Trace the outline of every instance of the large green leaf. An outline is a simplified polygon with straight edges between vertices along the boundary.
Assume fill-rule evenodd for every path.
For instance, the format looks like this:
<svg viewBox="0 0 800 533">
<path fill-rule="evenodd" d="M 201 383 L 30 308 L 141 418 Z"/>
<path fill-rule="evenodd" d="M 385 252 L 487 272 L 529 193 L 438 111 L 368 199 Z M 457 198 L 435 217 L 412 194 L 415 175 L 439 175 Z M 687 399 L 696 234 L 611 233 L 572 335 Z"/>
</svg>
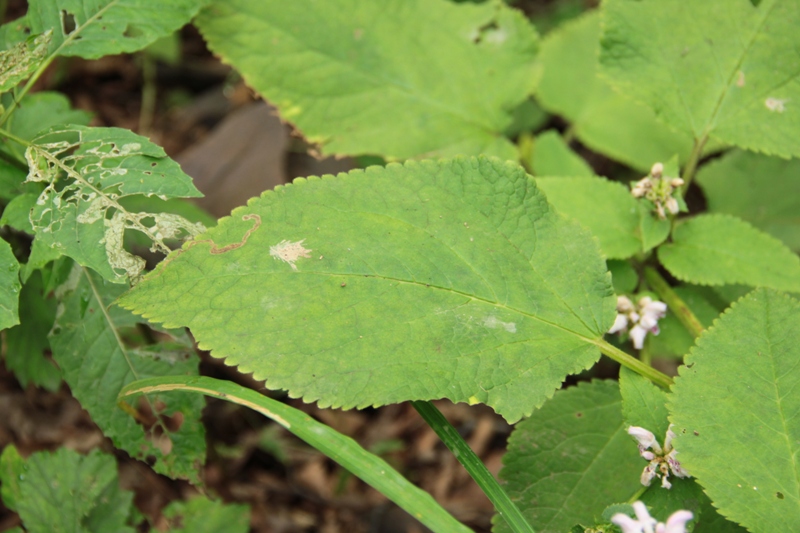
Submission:
<svg viewBox="0 0 800 533">
<path fill-rule="evenodd" d="M 540 61 L 543 73 L 535 94 L 545 109 L 562 116 L 571 122 L 575 136 L 590 148 L 645 172 L 657 161 L 665 161 L 678 153 L 682 161 L 689 157 L 693 141 L 688 135 L 675 133 L 658 122 L 649 109 L 616 93 L 597 74 L 600 27 L 599 12 L 591 12 L 553 32 L 543 40 Z"/>
<path fill-rule="evenodd" d="M 536 32 L 522 14 L 499 3 L 457 4 L 443 0 L 388 0 L 377 2 L 338 0 L 319 3 L 311 0 L 215 0 L 195 21 L 212 50 L 242 73 L 249 85 L 278 107 L 283 118 L 296 124 L 311 142 L 319 143 L 323 154 L 376 154 L 391 159 L 481 153 L 517 160 L 516 148 L 501 134 L 511 123 L 511 111 L 534 90 L 533 60 L 537 50 Z"/>
<path fill-rule="evenodd" d="M 197 467 L 205 458 L 204 432 L 199 417 L 203 404 L 202 399 L 189 395 L 151 395 L 138 418 L 148 424 L 146 429 L 130 414 L 117 407 L 116 398 L 123 386 L 135 380 L 153 376 L 197 374 L 197 361 L 190 344 L 163 343 L 153 346 L 130 347 L 123 340 L 140 319 L 111 303 L 124 291 L 125 287 L 109 283 L 87 269 L 75 267 L 68 280 L 55 291 L 62 299 L 62 307 L 49 338 L 53 355 L 73 393 L 105 435 L 135 458 L 142 460 L 155 459 L 154 469 L 169 476 L 187 478 L 195 483 L 199 482 Z"/>
<path fill-rule="evenodd" d="M 562 533 L 577 523 L 593 523 L 611 501 L 627 501 L 640 488 L 639 477 L 645 463 L 639 456 L 635 441 L 628 435 L 622 417 L 620 392 L 616 382 L 594 381 L 560 391 L 529 418 L 519 423 L 512 434 L 500 477 L 508 481 L 506 489 L 538 533 Z M 495 533 L 510 531 L 503 520 L 495 518 Z"/>
<path fill-rule="evenodd" d="M 726 215 L 701 215 L 675 226 L 671 242 L 658 248 L 658 256 L 663 265 L 676 277 L 687 282 L 712 285 L 737 284 L 766 287 L 790 291 L 800 291 L 800 259 L 775 238 L 763 233 L 737 217 Z"/>
<path fill-rule="evenodd" d="M 793 250 L 800 250 L 800 159 L 789 160 L 736 150 L 702 167 L 697 175 L 697 181 L 701 186 L 707 199 L 709 211 L 735 215 L 749 222 L 758 228 L 778 238 Z"/>
<path fill-rule="evenodd" d="M 597 177 L 585 177 L 583 178 L 537 178 L 537 185 L 544 190 L 550 201 L 559 212 L 577 220 L 590 229 L 600 242 L 601 249 L 608 258 L 619 259 L 630 257 L 638 253 L 646 252 L 664 240 L 669 235 L 670 223 L 666 220 L 657 220 L 648 205 L 635 199 L 624 185 Z"/>
<path fill-rule="evenodd" d="M 27 181 L 47 184 L 30 215 L 37 240 L 72 258 L 82 265 L 93 268 L 106 279 L 116 282 L 135 281 L 144 266 L 144 260 L 127 252 L 122 246 L 125 230 L 131 229 L 141 232 L 153 243 L 153 250 L 170 251 L 162 240 L 185 234 L 195 235 L 204 229 L 202 225 L 192 223 L 179 216 L 167 213 L 132 212 L 125 209 L 118 200 L 127 196 L 141 194 L 157 196 L 162 199 L 201 196 L 188 176 L 182 172 L 178 164 L 166 156 L 163 150 L 145 138 L 123 129 L 113 128 L 94 128 L 73 125 L 57 127 L 36 138 L 26 151 L 30 169 Z"/>
<path fill-rule="evenodd" d="M 703 486 L 722 515 L 741 524 L 754 533 L 800 530 L 800 470 L 796 461 L 800 450 L 800 397 L 796 394 L 800 380 L 800 302 L 771 290 L 759 289 L 733 305 L 715 324 L 700 337 L 675 383 L 670 408 L 677 436 L 675 443 L 682 464 Z"/>
<path fill-rule="evenodd" d="M 576 223 L 566 221 L 554 212 L 531 178 L 517 165 L 486 158 L 460 158 L 371 168 L 333 177 L 304 179 L 265 193 L 172 256 L 122 299 L 120 304 L 170 327 L 189 326 L 202 348 L 277 388 L 323 405 L 347 408 L 446 397 L 454 401 L 488 404 L 512 422 L 529 413 L 557 389 L 566 375 L 590 366 L 599 357 L 595 344 L 613 322 L 615 302 L 606 267 L 590 235 Z"/>
<path fill-rule="evenodd" d="M 5 490 L 9 483 L 13 484 L 13 503 L 28 533 L 133 533 L 134 529 L 126 525 L 133 506 L 133 493 L 120 489 L 115 458 L 96 450 L 84 456 L 63 446 L 54 452 L 37 452 L 22 461 L 14 446 L 10 446 L 3 452 L 0 479 Z M 5 501 L 7 494 L 4 490 L 3 495 Z"/>
<path fill-rule="evenodd" d="M 19 264 L 16 259 L 10 245 L 4 240 L 0 239 L 0 330 L 19 324 L 19 315 L 18 313 L 21 284 L 19 278 Z"/>
<path fill-rule="evenodd" d="M 7 124 L 8 129 L 16 136 L 25 140 L 32 141 L 40 133 L 54 126 L 65 124 L 88 125 L 92 117 L 92 113 L 82 110 L 73 109 L 69 100 L 65 95 L 57 92 L 45 91 L 27 95 L 22 100 L 19 106 L 10 117 Z M 9 141 L 10 145 L 20 157 L 24 161 L 24 146 Z M 3 100 L 8 105 L 14 101 L 10 97 Z"/>
<path fill-rule="evenodd" d="M 166 2 L 154 2 L 147 0 L 30 0 L 26 19 L 32 33 L 37 34 L 53 29 L 51 49 L 60 55 L 75 56 L 92 59 L 107 55 L 133 52 L 142 49 L 159 38 L 170 34 L 188 23 L 208 0 L 170 0 Z"/>
<path fill-rule="evenodd" d="M 797 106 L 800 101 L 800 71 L 797 67 L 797 51 L 800 46 L 800 11 L 795 0 L 709 0 L 693 2 L 682 0 L 609 0 L 603 3 L 604 21 L 600 60 L 604 74 L 621 91 L 649 106 L 663 122 L 698 139 L 711 135 L 723 142 L 786 157 L 800 155 L 800 116 Z"/>
</svg>

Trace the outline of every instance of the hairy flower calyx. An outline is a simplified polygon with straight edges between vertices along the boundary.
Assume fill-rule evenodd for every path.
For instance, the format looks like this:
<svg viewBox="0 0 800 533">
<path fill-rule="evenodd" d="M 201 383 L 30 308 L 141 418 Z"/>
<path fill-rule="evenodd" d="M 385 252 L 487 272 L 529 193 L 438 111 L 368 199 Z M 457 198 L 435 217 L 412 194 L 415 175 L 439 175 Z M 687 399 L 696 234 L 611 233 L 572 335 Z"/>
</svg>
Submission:
<svg viewBox="0 0 800 533">
<path fill-rule="evenodd" d="M 631 187 L 631 194 L 638 199 L 643 197 L 652 202 L 660 219 L 666 219 L 666 213 L 668 212 L 672 215 L 676 214 L 681 210 L 675 192 L 684 184 L 684 180 L 679 177 L 668 177 L 664 175 L 664 168 L 662 163 L 655 163 L 647 176 L 637 182 L 633 183 Z"/>
<path fill-rule="evenodd" d="M 687 510 L 680 510 L 675 512 L 668 518 L 666 523 L 661 523 L 652 518 L 643 502 L 638 501 L 633 504 L 636 520 L 622 513 L 618 513 L 612 516 L 611 522 L 620 527 L 623 533 L 686 533 L 686 523 L 694 518 L 693 513 Z"/>
<path fill-rule="evenodd" d="M 643 470 L 640 480 L 644 486 L 650 486 L 654 477 L 660 477 L 662 487 L 668 489 L 672 486 L 668 479 L 670 473 L 680 478 L 685 478 L 691 475 L 684 469 L 676 458 L 677 452 L 672 446 L 672 441 L 675 437 L 671 424 L 665 436 L 663 449 L 659 444 L 653 433 L 641 427 L 634 426 L 628 427 L 628 433 L 638 441 L 640 455 L 650 463 Z"/>
<path fill-rule="evenodd" d="M 647 332 L 657 336 L 660 332 L 658 321 L 666 315 L 667 308 L 666 304 L 646 296 L 639 299 L 636 305 L 626 296 L 617 296 L 617 315 L 613 324 L 608 333 L 628 333 L 636 349 L 642 349 Z"/>
</svg>

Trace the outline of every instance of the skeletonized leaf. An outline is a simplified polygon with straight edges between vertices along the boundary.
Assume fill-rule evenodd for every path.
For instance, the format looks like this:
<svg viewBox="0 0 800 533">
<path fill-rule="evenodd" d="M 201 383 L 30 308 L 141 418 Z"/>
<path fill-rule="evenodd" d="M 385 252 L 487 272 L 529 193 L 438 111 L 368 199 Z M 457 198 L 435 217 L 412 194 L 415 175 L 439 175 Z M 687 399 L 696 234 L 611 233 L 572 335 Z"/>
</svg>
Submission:
<svg viewBox="0 0 800 533">
<path fill-rule="evenodd" d="M 613 322 L 615 302 L 605 264 L 589 233 L 555 213 L 531 178 L 519 166 L 485 158 L 460 158 L 453 160 L 416 162 L 305 180 L 265 193 L 169 258 L 120 301 L 122 305 L 169 327 L 189 326 L 201 347 L 266 381 L 266 385 L 326 406 L 356 407 L 446 397 L 456 402 L 487 403 L 509 420 L 517 420 L 542 403 L 559 386 L 566 375 L 591 365 L 599 357 L 594 344 Z"/>
<path fill-rule="evenodd" d="M 19 278 L 19 264 L 9 244 L 4 240 L 0 239 L 0 330 L 19 324 L 19 316 L 18 312 L 21 284 Z"/>
<path fill-rule="evenodd" d="M 711 212 L 724 213 L 737 216 L 781 240 L 793 250 L 800 250 L 800 159 L 787 160 L 755 153 L 736 150 L 702 167 L 697 173 L 697 181 L 702 187 Z"/>
<path fill-rule="evenodd" d="M 25 154 L 30 168 L 28 181 L 47 184 L 31 213 L 31 221 L 36 232 L 36 240 L 51 247 L 98 272 L 106 279 L 116 282 L 135 281 L 144 267 L 144 260 L 129 253 L 122 247 L 125 230 L 132 229 L 141 232 L 153 243 L 153 250 L 168 252 L 164 239 L 196 234 L 204 229 L 202 225 L 192 223 L 179 216 L 167 213 L 130 212 L 119 204 L 119 199 L 135 194 L 155 195 L 162 199 L 200 196 L 189 177 L 183 173 L 178 164 L 166 156 L 162 149 L 145 138 L 123 129 L 111 128 L 93 128 L 73 125 L 55 128 L 36 138 Z"/>
<path fill-rule="evenodd" d="M 212 50 L 242 73 L 249 85 L 278 107 L 283 118 L 296 124 L 311 142 L 319 143 L 323 154 L 377 154 L 389 159 L 484 154 L 517 160 L 515 146 L 501 134 L 511 123 L 510 111 L 529 96 L 534 86 L 533 60 L 537 50 L 536 31 L 522 14 L 502 4 L 453 3 L 443 0 L 388 0 L 380 2 L 341 0 L 320 3 L 309 0 L 217 0 L 204 10 L 195 21 Z"/>
<path fill-rule="evenodd" d="M 666 160 L 678 153 L 682 162 L 687 159 L 692 147 L 692 139 L 688 135 L 676 133 L 659 123 L 649 109 L 616 93 L 597 74 L 600 27 L 599 12 L 594 11 L 566 24 L 543 39 L 539 60 L 543 69 L 542 77 L 535 94 L 544 108 L 565 118 L 572 123 L 576 137 L 588 147 L 642 171 L 648 171 L 654 162 Z"/>
<path fill-rule="evenodd" d="M 657 220 L 650 212 L 648 205 L 636 200 L 631 194 L 629 189 L 620 183 L 597 177 L 585 177 L 583 178 L 537 178 L 537 183 L 545 192 L 548 198 L 558 211 L 577 220 L 592 231 L 600 242 L 601 248 L 608 258 L 622 259 L 647 251 L 668 237 L 670 225 L 668 220 Z"/>
<path fill-rule="evenodd" d="M 800 90 L 797 51 L 800 46 L 800 11 L 795 0 L 707 0 L 699 2 L 680 0 L 643 1 L 610 0 L 603 3 L 604 21 L 600 61 L 604 75 L 625 94 L 648 105 L 664 123 L 697 139 L 710 135 L 726 143 L 785 157 L 800 155 Z"/>
<path fill-rule="evenodd" d="M 126 288 L 109 283 L 87 269 L 75 267 L 69 279 L 55 291 L 62 301 L 50 338 L 53 355 L 73 393 L 105 435 L 136 459 L 144 460 L 151 456 L 156 458 L 154 468 L 157 472 L 198 482 L 197 464 L 203 463 L 205 452 L 204 430 L 198 418 L 203 405 L 203 398 L 186 394 L 150 395 L 138 416 L 140 421 L 148 426 L 146 430 L 131 414 L 117 407 L 116 398 L 122 387 L 135 380 L 160 375 L 197 375 L 197 360 L 193 356 L 190 346 L 160 345 L 131 348 L 123 342 L 124 329 L 135 326 L 137 318 L 112 303 Z"/>
<path fill-rule="evenodd" d="M 500 477 L 507 481 L 506 490 L 538 533 L 561 533 L 577 523 L 592 523 L 610 502 L 628 500 L 640 487 L 639 479 L 644 462 L 639 456 L 635 442 L 626 432 L 621 410 L 621 399 L 617 383 L 609 381 L 594 381 L 559 391 L 529 418 L 517 424 L 511 436 Z M 494 532 L 510 531 L 503 519 L 494 518 Z"/>
<path fill-rule="evenodd" d="M 682 465 L 699 481 L 722 515 L 741 524 L 754 533 L 799 530 L 800 526 L 800 474 L 796 459 L 800 450 L 800 399 L 796 393 L 800 379 L 800 302 L 773 290 L 758 289 L 733 305 L 716 323 L 699 338 L 675 382 L 670 408 L 677 436 L 675 443 Z"/>
<path fill-rule="evenodd" d="M 676 226 L 672 232 L 672 241 L 658 248 L 659 261 L 676 277 L 687 282 L 711 285 L 738 284 L 760 286 L 789 291 L 800 291 L 800 259 L 775 238 L 758 230 L 737 217 L 726 215 L 700 215 Z"/>
<path fill-rule="evenodd" d="M 209 0 L 171 0 L 167 2 L 154 2 L 147 0 L 30 0 L 26 21 L 33 33 L 40 33 L 53 29 L 51 50 L 65 56 L 78 56 L 88 59 L 95 59 L 105 55 L 135 52 L 144 48 L 151 43 L 179 29 L 191 20 Z"/>
<path fill-rule="evenodd" d="M 47 55 L 50 41 L 52 37 L 52 31 L 47 31 L 39 35 L 32 36 L 8 49 L 0 52 L 0 93 L 6 92 L 31 75 L 43 62 Z"/>
</svg>

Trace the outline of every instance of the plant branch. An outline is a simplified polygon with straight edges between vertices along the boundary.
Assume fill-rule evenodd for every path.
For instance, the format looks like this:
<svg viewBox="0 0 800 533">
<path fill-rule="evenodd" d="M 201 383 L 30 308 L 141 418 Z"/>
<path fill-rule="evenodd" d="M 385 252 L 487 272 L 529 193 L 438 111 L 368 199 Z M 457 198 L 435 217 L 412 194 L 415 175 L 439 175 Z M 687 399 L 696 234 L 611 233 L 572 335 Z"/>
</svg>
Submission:
<svg viewBox="0 0 800 533">
<path fill-rule="evenodd" d="M 658 294 L 660 299 L 666 303 L 669 308 L 694 338 L 698 337 L 705 329 L 689 307 L 675 292 L 657 270 L 651 267 L 645 267 L 644 272 L 644 277 L 652 289 Z"/>
<path fill-rule="evenodd" d="M 673 382 L 672 378 L 619 349 L 602 339 L 599 339 L 593 342 L 601 351 L 605 355 L 629 369 L 641 375 L 655 384 L 667 389 L 671 386 Z"/>
<path fill-rule="evenodd" d="M 428 494 L 412 484 L 381 458 L 367 451 L 352 439 L 315 420 L 303 412 L 232 382 L 203 377 L 170 376 L 145 379 L 129 384 L 122 389 L 118 397 L 118 404 L 126 405 L 124 398 L 135 395 L 157 392 L 181 391 L 198 393 L 232 402 L 254 410 L 271 419 L 348 470 L 384 495 L 436 533 L 471 533 L 470 529 L 457 521 Z"/>
<path fill-rule="evenodd" d="M 490 500 L 499 514 L 507 523 L 511 530 L 517 533 L 534 533 L 533 529 L 525 519 L 521 512 L 482 462 L 457 431 L 431 402 L 423 401 L 412 401 L 412 405 L 451 451 Z"/>
</svg>

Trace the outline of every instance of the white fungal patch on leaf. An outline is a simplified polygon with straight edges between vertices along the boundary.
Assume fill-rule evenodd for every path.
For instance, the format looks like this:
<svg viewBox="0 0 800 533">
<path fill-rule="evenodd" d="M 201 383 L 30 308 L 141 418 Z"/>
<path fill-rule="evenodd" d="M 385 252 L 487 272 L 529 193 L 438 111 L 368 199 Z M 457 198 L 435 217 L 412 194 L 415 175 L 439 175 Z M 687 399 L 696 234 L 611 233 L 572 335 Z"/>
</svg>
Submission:
<svg viewBox="0 0 800 533">
<path fill-rule="evenodd" d="M 516 324 L 513 322 L 504 322 L 500 320 L 494 316 L 489 316 L 484 319 L 483 325 L 489 328 L 494 329 L 504 329 L 510 333 L 517 333 Z"/>
<path fill-rule="evenodd" d="M 774 98 L 770 97 L 765 100 L 765 105 L 770 111 L 774 112 L 781 113 L 785 112 L 786 107 L 785 105 L 788 101 L 788 99 L 782 99 Z"/>
<path fill-rule="evenodd" d="M 297 270 L 295 263 L 299 258 L 310 258 L 310 253 L 312 250 L 304 248 L 301 244 L 306 240 L 302 238 L 302 240 L 295 242 L 284 240 L 275 245 L 270 247 L 270 255 L 274 258 L 285 262 L 289 264 L 293 270 Z"/>
</svg>

